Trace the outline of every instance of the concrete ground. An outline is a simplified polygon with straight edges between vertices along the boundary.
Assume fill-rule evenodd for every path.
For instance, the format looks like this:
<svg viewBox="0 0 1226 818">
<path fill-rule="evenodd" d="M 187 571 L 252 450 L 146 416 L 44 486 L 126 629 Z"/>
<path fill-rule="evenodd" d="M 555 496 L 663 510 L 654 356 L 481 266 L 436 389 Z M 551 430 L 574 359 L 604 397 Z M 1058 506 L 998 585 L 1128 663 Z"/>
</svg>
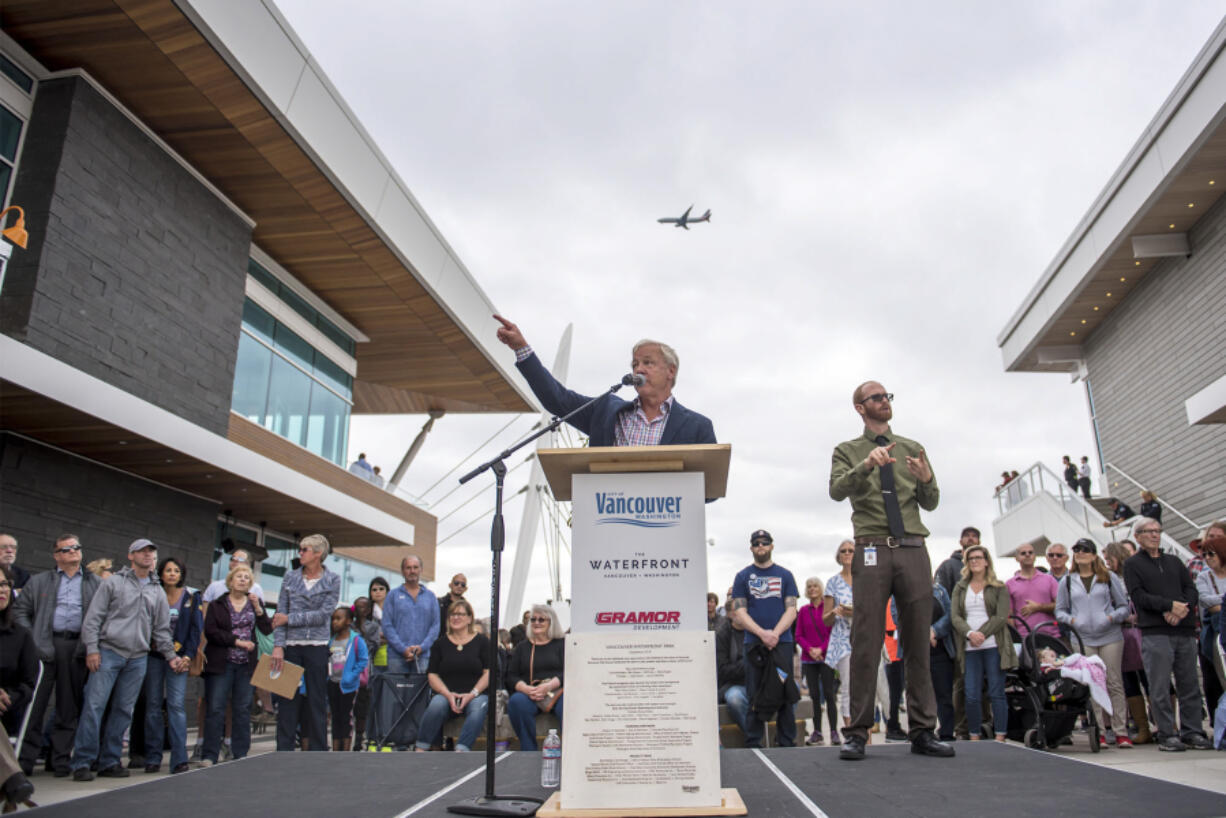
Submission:
<svg viewBox="0 0 1226 818">
<path fill-rule="evenodd" d="M 1160 752 L 1154 744 L 1135 747 L 1131 750 L 1109 749 L 1096 754 L 1091 752 L 1085 733 L 1075 733 L 1073 746 L 1062 747 L 1056 755 L 1068 758 L 1070 763 L 1098 764 L 1131 773 L 1226 794 L 1226 751 L 1187 751 L 1180 753 Z M 40 769 L 32 779 L 36 789 L 34 802 L 43 805 L 84 797 L 100 792 L 157 781 L 169 775 L 164 764 L 162 772 L 153 775 L 135 769 L 127 779 L 96 779 L 90 782 L 75 782 L 70 778 L 58 779 Z M 274 751 L 275 746 L 271 730 L 268 734 L 253 736 L 251 756 Z M 837 752 L 837 748 L 825 747 L 798 748 L 797 752 Z M 194 742 L 194 733 L 189 732 L 189 742 Z M 880 735 L 873 735 L 874 741 L 881 742 Z"/>
</svg>

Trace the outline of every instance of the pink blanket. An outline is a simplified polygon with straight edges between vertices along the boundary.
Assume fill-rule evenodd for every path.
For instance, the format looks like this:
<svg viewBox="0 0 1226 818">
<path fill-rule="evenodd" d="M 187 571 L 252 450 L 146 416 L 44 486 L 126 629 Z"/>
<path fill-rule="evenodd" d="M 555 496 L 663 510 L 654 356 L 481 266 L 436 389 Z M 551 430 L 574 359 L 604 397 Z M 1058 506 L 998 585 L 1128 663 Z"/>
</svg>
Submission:
<svg viewBox="0 0 1226 818">
<path fill-rule="evenodd" d="M 1106 666 L 1098 656 L 1087 657 L 1078 653 L 1073 653 L 1066 657 L 1060 670 L 1063 677 L 1070 678 L 1087 685 L 1090 690 L 1092 698 L 1101 708 L 1109 714 L 1114 713 L 1106 685 Z"/>
</svg>

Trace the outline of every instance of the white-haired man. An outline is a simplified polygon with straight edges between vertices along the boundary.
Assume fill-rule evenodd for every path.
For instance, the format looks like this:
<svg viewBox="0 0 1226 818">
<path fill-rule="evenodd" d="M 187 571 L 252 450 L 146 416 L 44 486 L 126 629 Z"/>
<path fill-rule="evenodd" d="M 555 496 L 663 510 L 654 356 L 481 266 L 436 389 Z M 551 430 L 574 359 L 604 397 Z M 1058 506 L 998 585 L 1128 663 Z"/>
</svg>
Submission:
<svg viewBox="0 0 1226 818">
<path fill-rule="evenodd" d="M 638 394 L 634 401 L 625 401 L 611 394 L 603 395 L 594 403 L 567 421 L 588 436 L 592 446 L 629 446 L 707 444 L 716 442 L 712 423 L 708 418 L 679 404 L 672 395 L 680 360 L 672 347 L 658 341 L 643 339 L 632 347 L 631 369 L 634 374 L 642 376 L 643 383 L 635 387 Z M 518 327 L 503 317 L 495 315 L 501 326 L 497 331 L 498 340 L 515 351 L 517 367 L 545 408 L 556 416 L 563 416 L 592 399 L 567 389 L 552 376 L 530 347 Z"/>
</svg>

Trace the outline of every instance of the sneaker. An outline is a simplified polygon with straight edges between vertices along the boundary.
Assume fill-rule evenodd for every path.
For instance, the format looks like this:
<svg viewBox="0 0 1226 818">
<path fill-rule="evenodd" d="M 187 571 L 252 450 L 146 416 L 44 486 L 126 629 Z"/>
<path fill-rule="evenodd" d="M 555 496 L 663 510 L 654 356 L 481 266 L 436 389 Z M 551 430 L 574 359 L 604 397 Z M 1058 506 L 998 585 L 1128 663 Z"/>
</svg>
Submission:
<svg viewBox="0 0 1226 818">
<path fill-rule="evenodd" d="M 1186 748 L 1184 743 L 1179 737 L 1173 736 L 1169 736 L 1158 741 L 1158 748 L 1160 751 L 1173 752 L 1183 752 Z"/>
<path fill-rule="evenodd" d="M 840 746 L 842 742 L 839 734 L 837 730 L 831 732 L 830 746 Z"/>
<path fill-rule="evenodd" d="M 130 777 L 130 771 L 120 765 L 115 765 L 101 770 L 97 773 L 98 777 L 107 778 L 125 778 Z"/>
<path fill-rule="evenodd" d="M 161 766 L 160 764 L 147 763 L 144 767 L 144 771 L 147 773 L 159 773 Z"/>
<path fill-rule="evenodd" d="M 1210 750 L 1214 749 L 1211 741 L 1201 734 L 1192 734 L 1185 738 L 1180 739 L 1188 748 L 1196 750 Z"/>
<path fill-rule="evenodd" d="M 130 755 L 128 765 L 127 764 L 128 769 L 140 769 L 146 766 L 146 761 L 144 756 L 134 755 Z"/>
<path fill-rule="evenodd" d="M 171 774 L 179 774 L 189 772 L 192 768 L 190 762 L 185 762 L 178 765 L 171 770 Z"/>
<path fill-rule="evenodd" d="M 223 761 L 228 761 L 233 759 L 233 755 L 231 746 L 229 742 L 223 742 L 221 749 L 220 760 Z"/>
<path fill-rule="evenodd" d="M 194 746 L 193 751 L 189 759 L 192 762 L 200 762 L 203 758 L 203 742 L 199 741 Z"/>
<path fill-rule="evenodd" d="M 1098 737 L 1098 742 L 1100 749 L 1106 749 L 1109 745 L 1105 736 L 1100 733 Z"/>
<path fill-rule="evenodd" d="M 79 782 L 87 782 L 96 779 L 94 774 L 88 767 L 73 769 L 72 776 L 73 780 Z"/>
<path fill-rule="evenodd" d="M 820 732 L 815 730 L 809 735 L 805 741 L 806 745 L 813 746 L 822 745 L 824 742 L 823 736 Z"/>
<path fill-rule="evenodd" d="M 1117 735 L 1115 743 L 1117 747 L 1122 749 L 1126 748 L 1130 749 L 1134 747 L 1133 742 L 1126 736 Z"/>
</svg>

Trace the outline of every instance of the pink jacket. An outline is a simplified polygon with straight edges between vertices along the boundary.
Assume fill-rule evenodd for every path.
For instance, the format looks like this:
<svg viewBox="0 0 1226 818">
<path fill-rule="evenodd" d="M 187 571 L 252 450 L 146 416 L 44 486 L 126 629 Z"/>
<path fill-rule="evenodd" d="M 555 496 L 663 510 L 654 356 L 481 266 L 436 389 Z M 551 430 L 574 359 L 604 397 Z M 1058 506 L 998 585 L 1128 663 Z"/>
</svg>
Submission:
<svg viewBox="0 0 1226 818">
<path fill-rule="evenodd" d="M 807 604 L 798 609 L 796 627 L 796 639 L 800 647 L 802 656 L 802 663 L 814 663 L 809 654 L 809 649 L 814 647 L 821 648 L 824 656 L 828 646 L 832 629 L 825 625 L 822 618 L 822 605 Z"/>
</svg>

